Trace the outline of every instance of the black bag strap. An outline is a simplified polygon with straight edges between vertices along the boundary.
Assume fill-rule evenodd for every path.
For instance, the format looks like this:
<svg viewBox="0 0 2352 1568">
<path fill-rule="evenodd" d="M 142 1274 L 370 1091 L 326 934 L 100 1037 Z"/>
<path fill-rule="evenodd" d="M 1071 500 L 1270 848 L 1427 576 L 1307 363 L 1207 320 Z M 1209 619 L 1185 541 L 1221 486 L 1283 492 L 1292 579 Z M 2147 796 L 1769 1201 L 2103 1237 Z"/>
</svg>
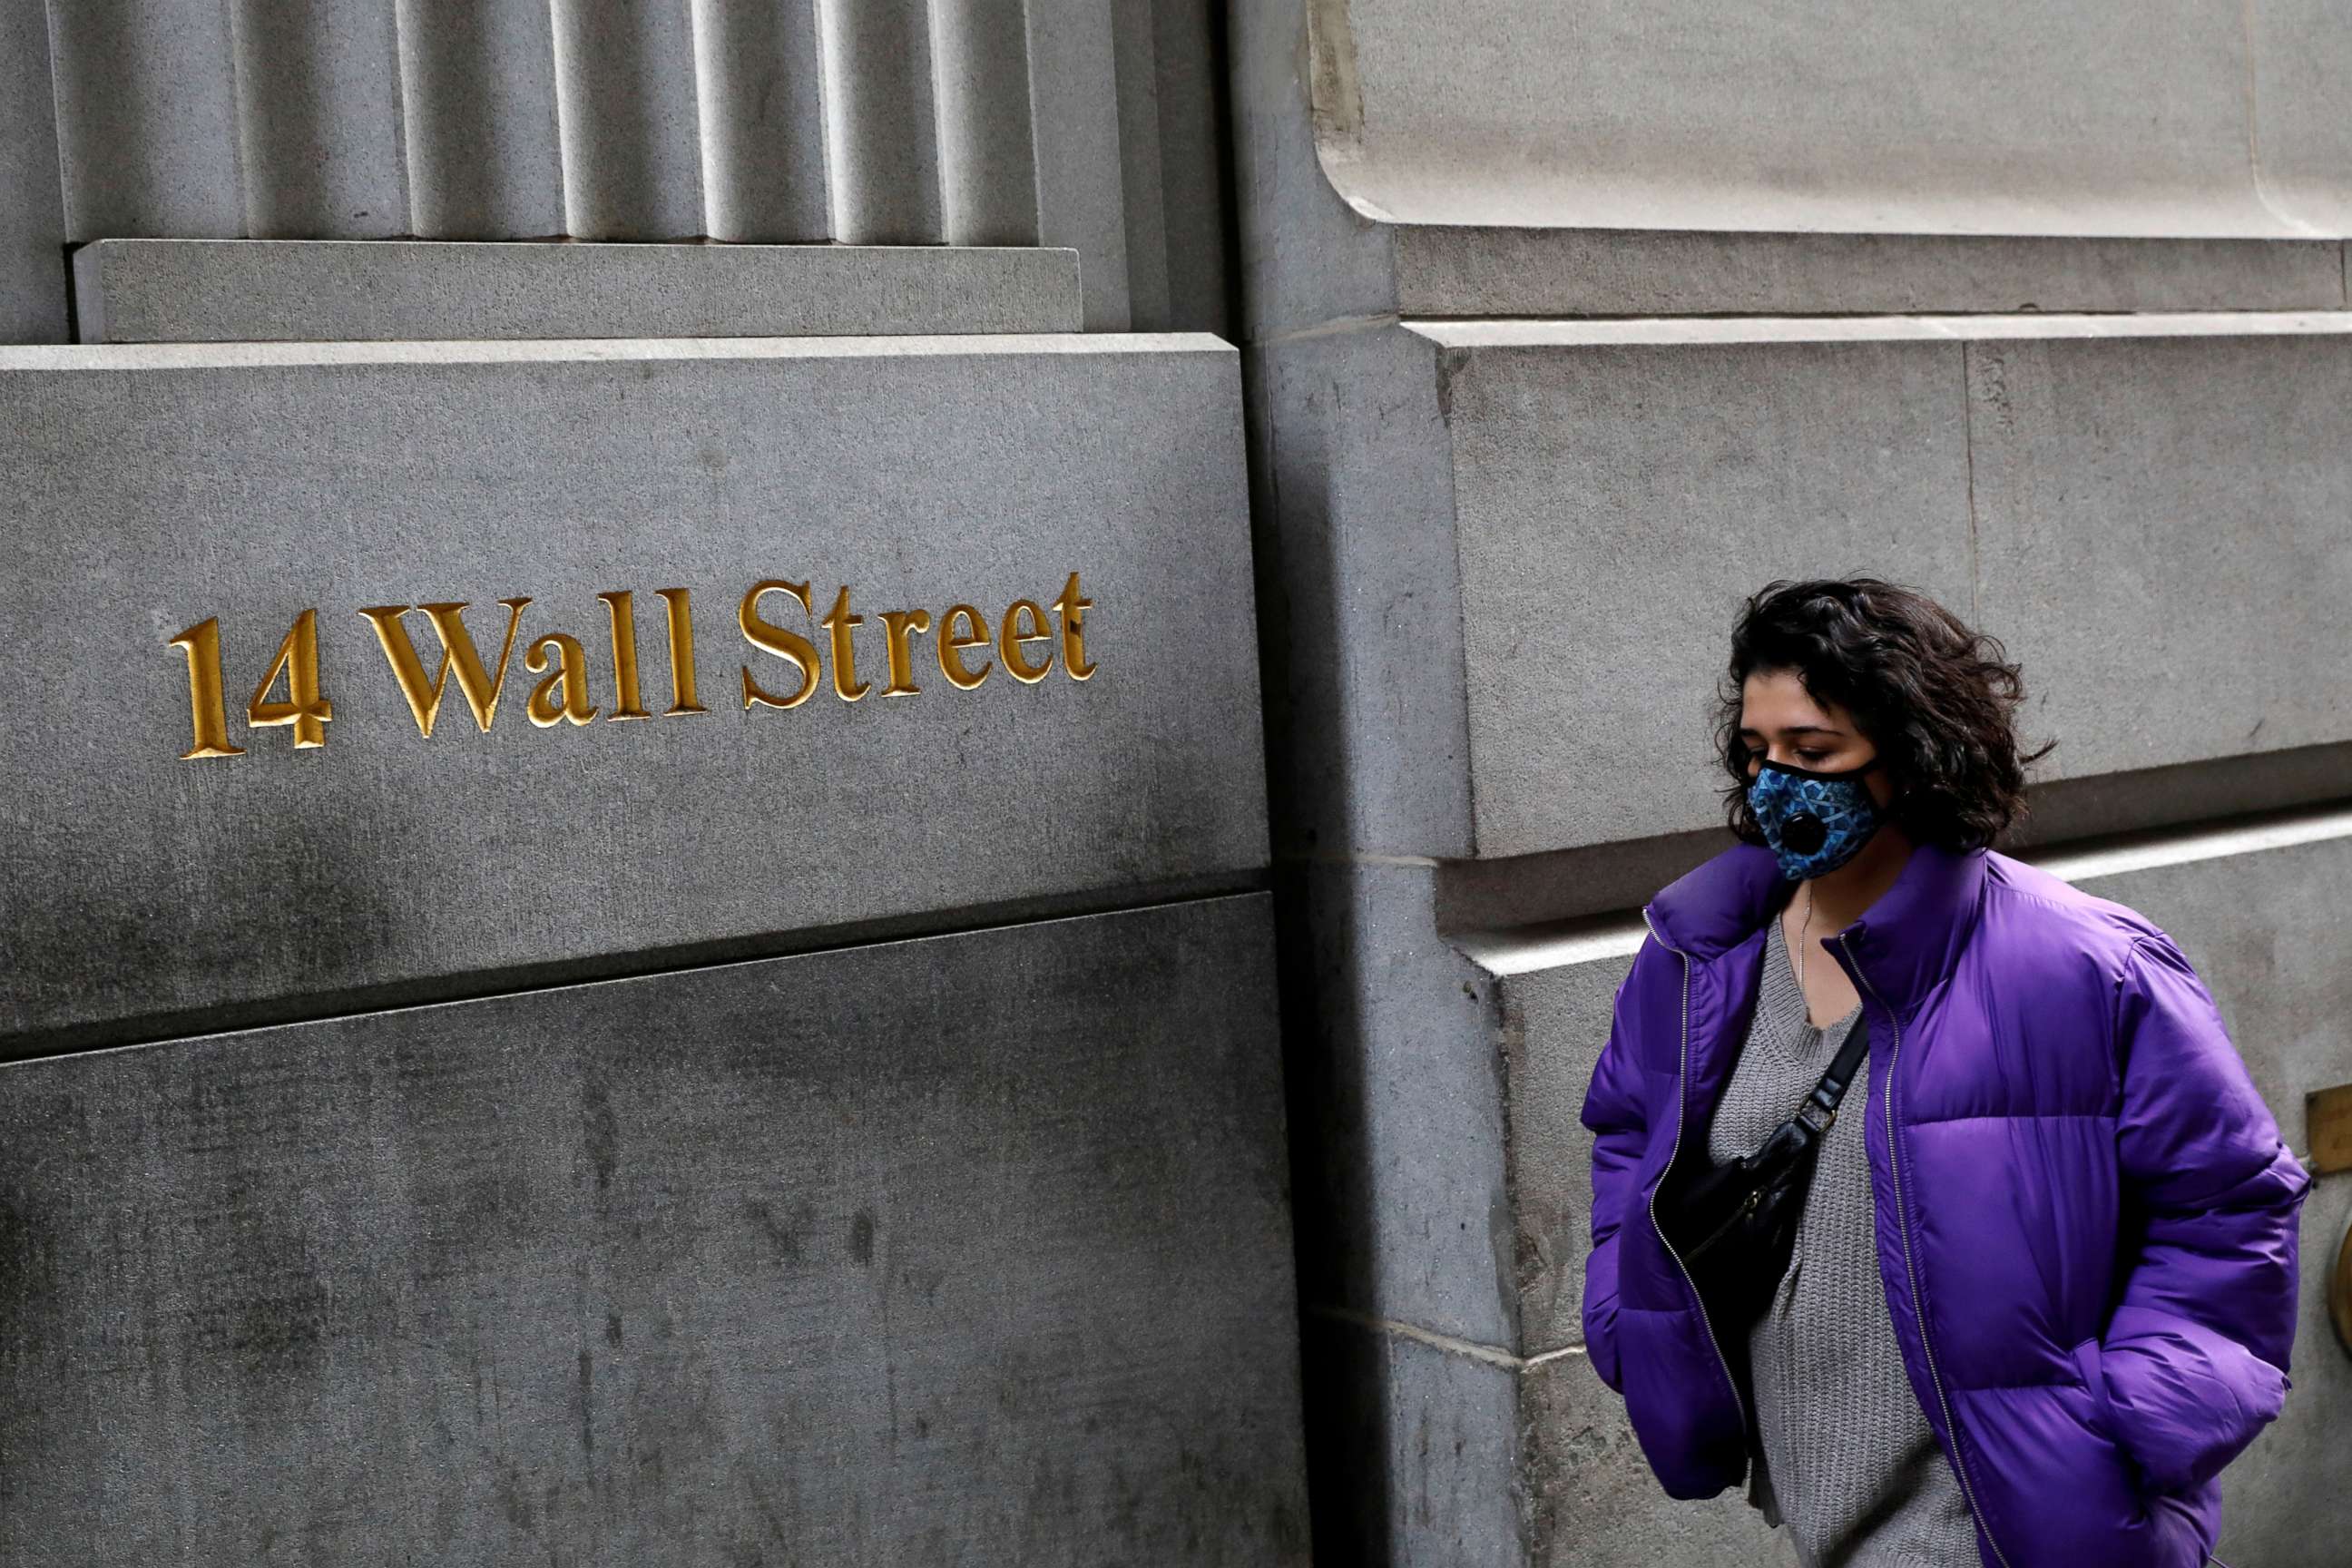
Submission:
<svg viewBox="0 0 2352 1568">
<path fill-rule="evenodd" d="M 1857 1016 L 1849 1029 L 1845 1040 L 1825 1073 L 1795 1116 L 1817 1135 L 1826 1131 L 1835 1120 L 1837 1108 L 1865 1053 L 1867 1043 L 1867 1019 Z"/>
</svg>

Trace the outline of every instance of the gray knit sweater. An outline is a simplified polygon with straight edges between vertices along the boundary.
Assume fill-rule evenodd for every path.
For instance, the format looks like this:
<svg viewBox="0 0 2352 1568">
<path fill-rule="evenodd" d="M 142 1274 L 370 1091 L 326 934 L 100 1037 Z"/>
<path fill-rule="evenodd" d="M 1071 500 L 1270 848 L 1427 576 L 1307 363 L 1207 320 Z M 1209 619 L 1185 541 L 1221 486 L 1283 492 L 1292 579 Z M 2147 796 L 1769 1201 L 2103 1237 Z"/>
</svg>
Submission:
<svg viewBox="0 0 2352 1568">
<path fill-rule="evenodd" d="M 1858 1072 L 1823 1144 L 1797 1236 L 1794 1261 L 1748 1341 L 1761 1452 L 1752 1470 L 1749 1500 L 1770 1521 L 1786 1523 L 1804 1568 L 1979 1568 L 1974 1526 L 1957 1479 L 1935 1443 L 1902 1364 L 1874 1252 L 1874 1206 L 1864 1141 L 1867 1074 Z M 1751 1152 L 1802 1102 L 1862 1015 L 1859 1008 L 1823 1030 L 1813 1026 L 1777 918 L 1769 923 L 1756 1018 L 1709 1131 L 1709 1152 L 1718 1163 Z"/>
</svg>

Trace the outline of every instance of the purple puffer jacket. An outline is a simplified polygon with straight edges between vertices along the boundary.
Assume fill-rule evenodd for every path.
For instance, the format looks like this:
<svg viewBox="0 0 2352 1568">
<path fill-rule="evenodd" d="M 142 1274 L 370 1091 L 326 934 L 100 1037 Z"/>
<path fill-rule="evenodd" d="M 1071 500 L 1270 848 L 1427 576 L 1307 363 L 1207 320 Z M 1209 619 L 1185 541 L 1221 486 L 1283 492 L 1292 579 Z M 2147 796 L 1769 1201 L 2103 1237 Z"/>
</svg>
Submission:
<svg viewBox="0 0 2352 1568">
<path fill-rule="evenodd" d="M 2282 1407 L 2296 1310 L 2296 1217 L 2311 1178 L 2281 1140 L 2203 985 L 2170 939 L 2145 918 L 1995 851 L 1954 853 L 1922 845 L 1879 902 L 1828 944 L 1861 994 L 1869 1037 L 1865 1131 L 1885 1294 L 1910 1383 L 1972 1510 L 1986 1568 L 2199 1568 L 2220 1531 L 2219 1472 Z M 1623 1398 L 1643 1453 L 1670 1496 L 1707 1498 L 1744 1478 L 1748 1412 L 1682 1268 L 1657 1229 L 1649 1203 L 1682 1139 L 1701 1139 L 1744 1040 L 1758 993 L 1766 921 L 1792 893 L 1768 849 L 1738 844 L 1663 890 L 1643 911 L 1651 930 L 1616 997 L 1614 1023 L 1581 1113 L 1597 1138 L 1583 1320 L 1592 1365 Z"/>
</svg>

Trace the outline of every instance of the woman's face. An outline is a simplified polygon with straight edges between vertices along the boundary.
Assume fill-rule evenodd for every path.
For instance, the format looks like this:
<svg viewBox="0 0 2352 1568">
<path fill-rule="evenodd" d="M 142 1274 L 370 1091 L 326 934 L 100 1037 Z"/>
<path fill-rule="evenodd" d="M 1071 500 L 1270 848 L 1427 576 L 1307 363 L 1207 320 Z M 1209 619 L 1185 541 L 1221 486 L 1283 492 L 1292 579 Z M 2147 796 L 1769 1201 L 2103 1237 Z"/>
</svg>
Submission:
<svg viewBox="0 0 2352 1568">
<path fill-rule="evenodd" d="M 1844 772 L 1863 765 L 1875 756 L 1875 748 L 1843 706 L 1818 703 L 1806 689 L 1800 676 L 1792 670 L 1762 670 L 1750 674 L 1743 684 L 1740 738 L 1750 754 L 1747 769 L 1751 778 L 1760 768 L 1760 758 L 1813 772 Z M 1864 785 L 1882 808 L 1892 799 L 1893 784 L 1884 768 L 1864 775 Z"/>
</svg>

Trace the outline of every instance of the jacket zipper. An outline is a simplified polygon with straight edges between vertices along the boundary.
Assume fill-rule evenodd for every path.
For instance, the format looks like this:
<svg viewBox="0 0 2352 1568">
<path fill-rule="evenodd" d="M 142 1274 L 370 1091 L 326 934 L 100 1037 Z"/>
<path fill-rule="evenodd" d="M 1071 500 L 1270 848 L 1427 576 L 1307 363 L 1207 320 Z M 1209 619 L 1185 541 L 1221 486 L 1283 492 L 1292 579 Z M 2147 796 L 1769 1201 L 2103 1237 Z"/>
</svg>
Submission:
<svg viewBox="0 0 2352 1568">
<path fill-rule="evenodd" d="M 2009 1561 L 1993 1535 L 1977 1502 L 1961 1448 L 1958 1433 L 1937 1364 L 1913 1259 L 1910 1223 L 1902 1197 L 1901 1161 L 1895 1105 L 1902 1034 L 1899 1021 L 1885 1005 L 1855 960 L 1849 939 L 1842 935 L 1837 939 L 1845 952 L 1847 966 L 1889 1018 L 1893 1042 L 1886 1076 L 1886 1125 L 1894 1193 L 1906 1277 L 1924 1355 L 1949 1437 L 1954 1466 L 1971 1515 L 2002 1568 L 2009 1568 Z"/>
<path fill-rule="evenodd" d="M 1646 907 L 1642 913 L 1653 937 L 1682 962 L 1683 975 L 1680 1059 L 1678 1068 L 1675 1129 L 1666 1169 L 1671 1173 L 1677 1161 L 1684 1125 L 1688 1075 L 1690 1003 L 1692 963 L 1688 954 L 1667 944 L 1651 922 Z M 1646 1208 L 1661 1245 L 1675 1263 L 1699 1310 L 1702 1324 L 1740 1415 L 1744 1445 L 1749 1415 L 1700 1295 L 1683 1258 L 1667 1238 L 1656 1215 L 1657 1185 L 1652 1186 Z"/>
</svg>

